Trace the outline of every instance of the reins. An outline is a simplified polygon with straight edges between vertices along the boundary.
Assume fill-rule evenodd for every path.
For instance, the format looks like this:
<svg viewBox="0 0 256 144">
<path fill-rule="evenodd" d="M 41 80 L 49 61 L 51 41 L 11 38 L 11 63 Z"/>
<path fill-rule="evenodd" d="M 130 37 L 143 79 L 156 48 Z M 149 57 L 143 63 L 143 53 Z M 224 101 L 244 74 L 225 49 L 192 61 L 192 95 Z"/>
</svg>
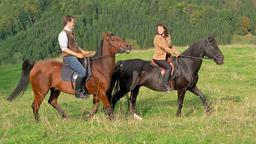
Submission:
<svg viewBox="0 0 256 144">
<path fill-rule="evenodd" d="M 202 60 L 205 59 L 209 59 L 216 60 L 216 58 L 217 58 L 221 55 L 219 54 L 216 55 L 212 57 L 214 58 L 205 57 L 207 56 L 200 57 L 188 56 L 184 55 L 180 55 L 177 57 L 182 57 L 189 58 Z"/>
<path fill-rule="evenodd" d="M 110 54 L 108 54 L 106 55 L 94 57 L 89 58 L 92 60 L 97 60 L 106 58 L 110 57 L 114 57 L 116 55 Z M 107 40 L 106 39 L 107 43 L 111 46 L 109 47 L 115 47 Z M 103 46 L 102 45 L 102 47 L 103 47 Z"/>
<path fill-rule="evenodd" d="M 114 55 L 110 54 L 108 54 L 106 55 L 94 57 L 89 58 L 92 60 L 97 60 L 106 58 L 110 57 L 114 57 Z"/>
<path fill-rule="evenodd" d="M 200 57 L 188 56 L 184 55 L 180 55 L 177 57 L 182 57 L 194 59 L 200 59 L 198 60 L 208 59 L 212 59 L 214 58 L 204 57 Z"/>
</svg>

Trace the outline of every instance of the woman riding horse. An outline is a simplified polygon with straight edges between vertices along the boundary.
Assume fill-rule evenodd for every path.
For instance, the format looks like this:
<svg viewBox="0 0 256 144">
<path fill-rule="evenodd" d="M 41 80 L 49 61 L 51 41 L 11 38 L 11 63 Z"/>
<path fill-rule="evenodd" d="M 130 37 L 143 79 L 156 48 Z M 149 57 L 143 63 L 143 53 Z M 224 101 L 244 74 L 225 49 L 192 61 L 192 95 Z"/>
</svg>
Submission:
<svg viewBox="0 0 256 144">
<path fill-rule="evenodd" d="M 153 62 L 154 62 L 159 66 L 165 69 L 165 74 L 163 78 L 163 80 L 164 86 L 166 91 L 170 91 L 169 81 L 171 74 L 172 68 L 170 64 L 165 60 L 167 60 L 167 56 L 168 54 L 171 56 L 176 56 L 176 58 L 179 54 L 179 53 L 176 48 L 172 46 L 171 36 L 169 34 L 168 36 L 168 31 L 166 27 L 162 24 L 157 24 L 156 29 L 156 33 L 157 33 L 154 38 L 154 44 L 155 50 L 154 48 Z"/>
<path fill-rule="evenodd" d="M 186 91 L 190 91 L 196 95 L 199 96 L 205 107 L 205 111 L 207 112 L 210 110 L 204 94 L 198 89 L 197 84 L 199 78 L 198 73 L 204 58 L 205 57 L 214 61 L 218 64 L 223 64 L 224 60 L 224 57 L 219 48 L 216 42 L 212 37 L 208 37 L 197 42 L 189 46 L 189 48 L 181 54 L 178 58 L 174 58 L 173 62 L 176 66 L 174 74 L 174 88 L 178 93 L 178 105 L 177 116 L 181 116 L 181 111 L 183 104 L 183 102 Z M 167 90 L 162 86 L 162 78 L 160 68 L 152 65 L 150 61 L 146 61 L 141 59 L 130 59 L 117 62 L 115 70 L 111 82 L 111 86 L 108 92 L 109 101 L 111 101 L 113 111 L 117 101 L 129 92 L 132 92 L 129 100 L 130 110 L 136 116 L 135 111 L 136 101 L 139 90 L 141 86 L 144 86 L 154 90 L 163 92 Z"/>
</svg>

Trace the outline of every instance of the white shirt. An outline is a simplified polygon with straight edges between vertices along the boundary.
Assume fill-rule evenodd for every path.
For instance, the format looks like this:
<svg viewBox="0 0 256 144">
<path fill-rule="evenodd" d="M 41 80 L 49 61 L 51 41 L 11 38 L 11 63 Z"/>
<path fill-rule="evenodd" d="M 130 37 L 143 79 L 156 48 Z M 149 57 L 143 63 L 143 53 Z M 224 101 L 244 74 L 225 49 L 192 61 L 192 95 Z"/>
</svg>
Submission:
<svg viewBox="0 0 256 144">
<path fill-rule="evenodd" d="M 71 30 L 66 27 L 63 28 L 65 29 L 59 33 L 58 37 L 58 41 L 61 49 L 63 51 L 69 48 L 67 48 L 68 46 L 68 40 L 66 32 L 64 30 L 66 30 L 71 32 L 73 30 Z"/>
</svg>

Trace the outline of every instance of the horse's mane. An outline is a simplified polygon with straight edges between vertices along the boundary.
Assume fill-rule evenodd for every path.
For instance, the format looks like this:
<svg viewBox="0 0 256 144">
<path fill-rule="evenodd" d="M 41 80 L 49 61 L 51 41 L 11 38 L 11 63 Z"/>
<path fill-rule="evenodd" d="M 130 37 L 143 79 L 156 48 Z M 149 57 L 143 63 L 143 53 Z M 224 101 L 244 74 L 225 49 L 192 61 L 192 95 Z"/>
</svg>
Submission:
<svg viewBox="0 0 256 144">
<path fill-rule="evenodd" d="M 102 39 L 100 45 L 96 50 L 96 54 L 91 58 L 96 57 L 102 56 L 102 49 L 103 45 L 103 41 Z"/>
<path fill-rule="evenodd" d="M 190 54 L 192 49 L 196 48 L 198 46 L 197 43 L 193 43 L 195 44 L 190 45 L 185 51 L 180 54 L 183 55 L 189 55 Z"/>
<path fill-rule="evenodd" d="M 190 55 L 191 55 L 191 52 L 192 54 L 194 50 L 199 48 L 202 47 L 203 43 L 205 40 L 206 39 L 202 39 L 190 45 L 185 51 L 180 54 L 185 56 Z"/>
</svg>

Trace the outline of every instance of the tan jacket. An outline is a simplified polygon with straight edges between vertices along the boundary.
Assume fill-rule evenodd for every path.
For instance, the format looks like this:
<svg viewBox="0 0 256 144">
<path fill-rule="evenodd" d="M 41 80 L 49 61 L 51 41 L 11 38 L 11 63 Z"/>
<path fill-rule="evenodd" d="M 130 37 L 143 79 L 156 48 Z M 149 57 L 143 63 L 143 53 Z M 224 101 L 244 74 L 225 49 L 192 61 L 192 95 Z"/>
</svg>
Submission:
<svg viewBox="0 0 256 144">
<path fill-rule="evenodd" d="M 158 60 L 165 60 L 166 58 L 166 54 L 168 53 L 172 55 L 170 56 L 178 56 L 179 54 L 179 52 L 175 49 L 177 48 L 172 47 L 172 45 L 171 36 L 169 35 L 165 38 L 160 35 L 156 35 L 154 38 L 154 43 L 155 51 L 154 49 L 153 59 Z"/>
</svg>

